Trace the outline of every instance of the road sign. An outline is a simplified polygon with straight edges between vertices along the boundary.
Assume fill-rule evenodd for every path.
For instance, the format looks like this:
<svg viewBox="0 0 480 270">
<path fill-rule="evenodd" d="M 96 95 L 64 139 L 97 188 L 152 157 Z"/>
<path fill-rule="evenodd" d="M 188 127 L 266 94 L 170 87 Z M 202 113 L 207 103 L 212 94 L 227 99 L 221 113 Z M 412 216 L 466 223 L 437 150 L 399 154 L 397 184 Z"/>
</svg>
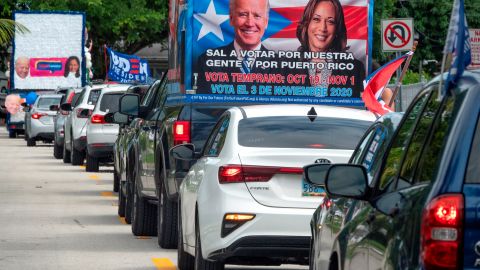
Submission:
<svg viewBox="0 0 480 270">
<path fill-rule="evenodd" d="M 394 19 L 382 20 L 382 47 L 383 51 L 407 51 L 412 49 L 413 45 L 413 36 L 414 32 L 413 25 L 413 18 L 404 18 L 402 19 Z"/>
<path fill-rule="evenodd" d="M 468 67 L 472 69 L 476 69 L 480 68 L 480 29 L 471 29 L 469 30 L 470 38 L 471 54 L 472 58 L 471 65 Z"/>
</svg>

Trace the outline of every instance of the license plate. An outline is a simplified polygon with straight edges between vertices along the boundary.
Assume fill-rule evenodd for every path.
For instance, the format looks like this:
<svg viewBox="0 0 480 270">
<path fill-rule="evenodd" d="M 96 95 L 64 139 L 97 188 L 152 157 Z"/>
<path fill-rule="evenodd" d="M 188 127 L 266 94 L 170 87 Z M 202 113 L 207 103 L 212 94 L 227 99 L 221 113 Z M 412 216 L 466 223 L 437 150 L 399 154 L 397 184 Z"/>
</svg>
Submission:
<svg viewBox="0 0 480 270">
<path fill-rule="evenodd" d="M 325 195 L 325 191 L 324 187 L 315 186 L 306 182 L 302 177 L 302 196 L 323 196 Z"/>
</svg>

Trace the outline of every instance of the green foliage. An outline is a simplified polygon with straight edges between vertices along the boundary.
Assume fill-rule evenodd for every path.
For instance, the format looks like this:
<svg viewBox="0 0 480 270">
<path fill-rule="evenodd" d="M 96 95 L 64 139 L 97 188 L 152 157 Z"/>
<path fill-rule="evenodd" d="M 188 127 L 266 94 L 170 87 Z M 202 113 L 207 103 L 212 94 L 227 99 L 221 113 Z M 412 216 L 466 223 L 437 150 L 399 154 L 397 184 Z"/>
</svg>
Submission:
<svg viewBox="0 0 480 270">
<path fill-rule="evenodd" d="M 408 69 L 418 71 L 420 61 L 434 59 L 441 63 L 443 49 L 451 14 L 453 1 L 451 0 L 413 0 L 407 1 L 385 0 L 376 0 L 374 6 L 374 34 L 373 57 L 378 63 L 382 64 L 394 58 L 394 53 L 383 53 L 381 47 L 381 19 L 402 18 L 413 17 L 415 32 L 418 33 L 418 39 L 419 43 L 416 52 Z M 470 28 L 480 28 L 480 6 L 477 0 L 465 0 L 465 7 L 467 19 Z M 439 72 L 439 65 L 435 67 L 433 65 L 429 67 L 428 73 Z"/>
</svg>

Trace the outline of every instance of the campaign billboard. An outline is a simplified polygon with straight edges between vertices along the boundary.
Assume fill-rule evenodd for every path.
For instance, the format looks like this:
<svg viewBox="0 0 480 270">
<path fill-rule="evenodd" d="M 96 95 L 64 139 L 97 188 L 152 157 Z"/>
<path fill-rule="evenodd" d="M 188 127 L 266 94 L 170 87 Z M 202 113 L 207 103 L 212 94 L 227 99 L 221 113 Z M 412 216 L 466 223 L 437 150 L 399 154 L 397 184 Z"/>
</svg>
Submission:
<svg viewBox="0 0 480 270">
<path fill-rule="evenodd" d="M 254 102 L 282 102 L 343 104 L 363 106 L 360 98 L 369 63 L 372 16 L 372 7 L 369 0 L 230 0 L 195 0 L 188 8 L 187 14 L 191 14 L 191 23 L 186 23 L 185 27 L 187 32 L 191 31 L 192 35 L 187 35 L 185 65 L 186 74 L 185 87 L 198 95 L 227 95 L 229 100 L 236 96 L 239 101 L 247 98 Z"/>
<path fill-rule="evenodd" d="M 85 27 L 85 14 L 81 12 L 50 12 L 18 11 L 14 13 L 14 20 L 27 28 L 28 32 L 24 33 L 20 33 L 16 30 L 13 46 L 13 50 L 11 62 L 11 75 L 12 89 L 56 89 L 59 87 L 80 87 L 85 85 L 85 66 L 84 61 Z"/>
</svg>

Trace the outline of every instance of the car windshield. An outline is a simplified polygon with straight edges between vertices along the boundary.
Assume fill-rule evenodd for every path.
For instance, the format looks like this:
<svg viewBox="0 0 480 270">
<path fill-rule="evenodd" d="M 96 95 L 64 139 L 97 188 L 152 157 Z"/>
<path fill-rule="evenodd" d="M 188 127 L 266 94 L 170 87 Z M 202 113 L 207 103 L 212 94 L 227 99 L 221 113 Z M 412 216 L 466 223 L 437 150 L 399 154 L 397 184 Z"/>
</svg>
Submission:
<svg viewBox="0 0 480 270">
<path fill-rule="evenodd" d="M 61 97 L 54 97 L 50 98 L 41 98 L 39 99 L 37 104 L 37 108 L 42 109 L 50 109 L 48 108 L 52 105 L 57 105 L 60 103 Z"/>
<path fill-rule="evenodd" d="M 317 117 L 313 122 L 305 116 L 276 116 L 274 117 L 259 117 L 243 119 L 239 122 L 238 133 L 238 141 L 240 145 L 248 147 L 290 148 L 310 148 L 333 149 L 354 149 L 356 145 L 372 122 L 352 119 L 344 119 L 324 117 Z"/>
<path fill-rule="evenodd" d="M 104 94 L 100 102 L 100 111 L 107 112 L 117 112 L 118 110 L 119 100 L 123 93 L 119 93 L 115 94 Z"/>
</svg>

